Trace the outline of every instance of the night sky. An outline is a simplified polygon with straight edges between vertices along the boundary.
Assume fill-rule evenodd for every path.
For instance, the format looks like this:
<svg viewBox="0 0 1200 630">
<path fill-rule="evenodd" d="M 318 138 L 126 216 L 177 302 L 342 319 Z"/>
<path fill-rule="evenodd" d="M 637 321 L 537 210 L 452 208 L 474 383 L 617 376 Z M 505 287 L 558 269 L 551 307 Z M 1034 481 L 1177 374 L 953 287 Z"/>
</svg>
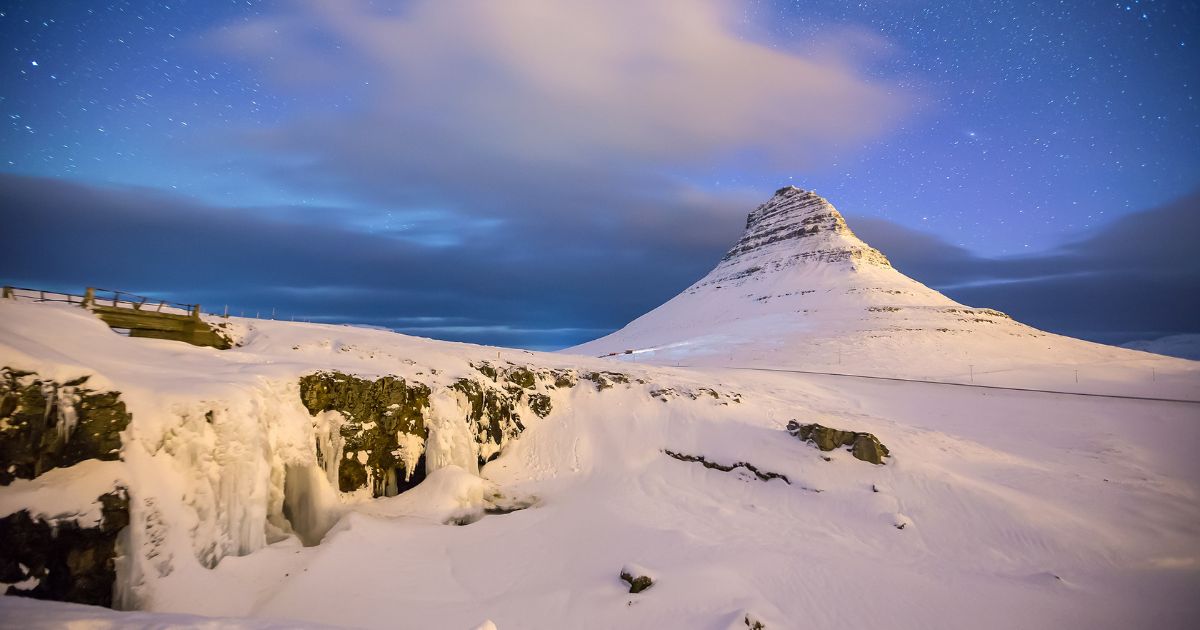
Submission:
<svg viewBox="0 0 1200 630">
<path fill-rule="evenodd" d="M 740 233 L 746 213 L 785 183 L 815 190 L 839 207 L 855 230 L 908 274 L 968 304 L 1001 308 L 1028 324 L 1089 339 L 1118 342 L 1200 330 L 1200 36 L 1198 2 L 842 2 L 415 0 L 408 2 L 0 1 L 0 226 L 0 280 L 17 285 L 75 290 L 91 284 L 203 304 L 209 309 L 381 326 L 432 337 L 544 349 L 562 347 L 607 333 L 672 296 L 708 271 Z"/>
</svg>

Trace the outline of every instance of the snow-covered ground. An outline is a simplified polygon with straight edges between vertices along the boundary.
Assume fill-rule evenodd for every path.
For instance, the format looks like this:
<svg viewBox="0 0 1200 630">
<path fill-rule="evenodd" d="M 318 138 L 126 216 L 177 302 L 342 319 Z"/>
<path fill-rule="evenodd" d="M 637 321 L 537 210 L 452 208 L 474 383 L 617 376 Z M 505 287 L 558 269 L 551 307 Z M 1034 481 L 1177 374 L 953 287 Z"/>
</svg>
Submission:
<svg viewBox="0 0 1200 630">
<path fill-rule="evenodd" d="M 117 625 L 284 627 L 296 621 L 342 627 L 472 629 L 492 621 L 497 628 L 745 628 L 747 615 L 771 628 L 1191 628 L 1200 618 L 1200 470 L 1200 404 L 1115 399 L 708 367 L 686 368 L 447 343 L 352 327 L 232 319 L 243 346 L 224 351 L 167 341 L 121 337 L 79 308 L 0 301 L 0 364 L 63 381 L 89 373 L 89 387 L 119 390 L 133 415 L 120 462 L 89 462 L 0 488 L 0 517 L 24 506 L 47 515 L 65 515 L 117 479 L 130 488 L 134 576 L 123 574 L 127 599 L 156 616 L 0 597 L 0 626 L 53 627 L 80 620 Z M 369 376 L 396 374 L 440 390 L 482 360 L 538 367 L 621 371 L 633 380 L 601 391 L 587 382 L 554 392 L 553 411 L 544 419 L 522 412 L 527 430 L 476 475 L 455 465 L 438 468 L 419 487 L 389 499 L 338 494 L 322 474 L 313 479 L 314 508 L 336 522 L 319 545 L 306 547 L 271 523 L 278 516 L 287 464 L 312 464 L 318 422 L 299 400 L 297 378 L 320 369 Z M 892 452 L 885 466 L 870 465 L 841 451 L 822 453 L 783 430 L 791 419 L 874 433 Z M 1156 380 L 1119 380 L 1121 393 L 1188 397 L 1199 385 L 1193 362 L 1158 358 Z M 484 516 L 464 526 L 445 524 L 497 493 L 531 502 L 529 509 Z M 742 467 L 727 472 L 668 457 L 663 450 L 700 456 L 727 467 L 741 461 L 788 478 L 762 481 Z M 643 566 L 658 581 L 635 596 L 617 576 L 624 566 Z M 942 375 L 946 357 L 908 351 L 913 369 Z M 1063 365 L 1092 361 L 1085 346 L 1062 345 L 1053 358 Z M 222 559 L 207 569 L 199 558 L 215 549 Z M 220 621 L 178 615 L 223 616 Z"/>
</svg>

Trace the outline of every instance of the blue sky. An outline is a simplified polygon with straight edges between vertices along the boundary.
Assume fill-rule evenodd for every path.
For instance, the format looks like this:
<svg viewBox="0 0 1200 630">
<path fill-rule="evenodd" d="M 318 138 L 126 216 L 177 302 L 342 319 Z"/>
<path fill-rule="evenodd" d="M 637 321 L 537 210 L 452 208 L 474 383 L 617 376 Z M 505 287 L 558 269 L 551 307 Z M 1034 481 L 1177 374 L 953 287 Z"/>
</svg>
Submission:
<svg viewBox="0 0 1200 630">
<path fill-rule="evenodd" d="M 1200 288 L 1192 257 L 1200 166 L 1200 104 L 1196 102 L 1200 8 L 1195 2 L 812 2 L 665 1 L 656 3 L 447 0 L 442 2 L 5 2 L 1 11 L 0 95 L 0 210 L 22 243 L 3 254 L 6 282 L 67 287 L 102 285 L 318 320 L 368 323 L 443 338 L 552 349 L 598 336 L 662 302 L 708 270 L 737 237 L 746 213 L 787 182 L 819 191 L 903 270 L 959 299 L 1010 311 L 1021 320 L 1063 332 L 1112 342 L 1197 329 L 1179 310 Z M 97 265 L 85 242 L 101 235 L 119 255 Z M 1143 251 L 1113 241 L 1145 224 L 1163 232 L 1131 238 Z M 35 254 L 56 249 L 53 262 Z"/>
</svg>

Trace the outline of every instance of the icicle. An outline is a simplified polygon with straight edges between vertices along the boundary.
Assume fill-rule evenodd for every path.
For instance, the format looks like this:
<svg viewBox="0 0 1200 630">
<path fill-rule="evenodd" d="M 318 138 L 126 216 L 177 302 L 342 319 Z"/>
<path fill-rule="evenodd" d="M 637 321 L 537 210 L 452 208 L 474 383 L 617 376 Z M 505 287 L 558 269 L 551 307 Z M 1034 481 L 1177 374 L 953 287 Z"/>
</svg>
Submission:
<svg viewBox="0 0 1200 630">
<path fill-rule="evenodd" d="M 59 436 L 64 443 L 68 442 L 78 423 L 76 405 L 78 400 L 75 387 L 62 387 L 57 390 L 56 405 L 58 417 L 57 428 Z"/>
<path fill-rule="evenodd" d="M 398 448 L 391 453 L 404 464 L 404 481 L 407 482 L 411 480 L 421 456 L 425 450 L 425 440 L 421 436 L 403 432 L 397 432 L 397 438 Z"/>
<path fill-rule="evenodd" d="M 317 461 L 323 467 L 326 477 L 333 488 L 339 488 L 338 478 L 340 462 L 343 457 L 343 451 L 345 440 L 340 431 L 345 419 L 343 415 L 336 411 L 327 411 L 319 413 L 314 420 L 314 432 L 316 437 Z"/>
<path fill-rule="evenodd" d="M 75 406 L 78 401 L 75 387 L 60 387 L 51 382 L 42 382 L 41 392 L 45 402 L 44 423 L 49 424 L 51 413 L 55 413 L 55 429 L 58 437 L 64 444 L 68 442 L 78 422 L 77 412 Z"/>
</svg>

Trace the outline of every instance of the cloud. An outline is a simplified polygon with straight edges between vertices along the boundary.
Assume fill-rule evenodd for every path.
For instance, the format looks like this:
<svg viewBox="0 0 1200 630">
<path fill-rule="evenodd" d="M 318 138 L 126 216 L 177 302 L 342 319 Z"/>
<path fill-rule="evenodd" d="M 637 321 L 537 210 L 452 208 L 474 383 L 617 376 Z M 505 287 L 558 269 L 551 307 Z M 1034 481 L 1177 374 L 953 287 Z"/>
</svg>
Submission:
<svg viewBox="0 0 1200 630">
<path fill-rule="evenodd" d="M 251 169 L 285 188 L 318 196 L 332 194 L 372 208 L 434 209 L 458 224 L 486 220 L 557 230 L 580 238 L 621 223 L 691 224 L 672 215 L 655 222 L 645 215 L 690 206 L 715 207 L 692 183 L 733 161 L 746 172 L 789 172 L 882 133 L 910 111 L 910 96 L 898 87 L 864 77 L 862 49 L 885 50 L 886 45 L 863 32 L 854 41 L 873 40 L 853 53 L 825 41 L 807 50 L 771 46 L 741 16 L 737 3 L 723 0 L 665 0 L 658 2 L 515 0 L 418 0 L 379 7 L 374 2 L 313 0 L 289 3 L 262 18 L 228 25 L 206 36 L 206 46 L 239 62 L 260 67 L 276 92 L 304 96 L 304 106 L 273 127 L 240 131 L 229 141 L 258 159 Z"/>
<path fill-rule="evenodd" d="M 598 152 L 689 162 L 751 145 L 787 158 L 811 157 L 830 143 L 854 142 L 878 133 L 907 106 L 900 89 L 867 81 L 852 64 L 859 62 L 849 50 L 827 45 L 811 51 L 789 51 L 754 40 L 735 3 L 717 0 L 664 0 L 657 2 L 518 0 L 416 0 L 386 10 L 363 1 L 327 1 L 292 2 L 287 10 L 267 18 L 227 26 L 214 37 L 221 51 L 262 67 L 281 84 L 333 93 L 348 100 L 357 123 L 375 126 L 379 153 L 419 156 L 424 149 L 444 157 L 443 143 L 534 163 L 575 161 Z M 287 144 L 292 133 L 267 134 L 263 142 Z M 337 131 L 311 128 L 310 133 L 333 139 Z"/>
<path fill-rule="evenodd" d="M 274 307 L 283 317 L 383 325 L 415 334 L 468 341 L 538 347 L 560 347 L 592 338 L 619 327 L 705 272 L 737 227 L 706 219 L 673 238 L 620 224 L 593 233 L 583 246 L 562 239 L 554 229 L 526 232 L 497 227 L 485 237 L 454 244 L 420 242 L 385 231 L 364 231 L 356 221 L 343 221 L 346 210 L 331 208 L 316 213 L 304 208 L 244 208 L 211 206 L 151 189 L 98 187 L 51 179 L 0 174 L 0 223 L 6 226 L 6 247 L 0 251 L 4 282 L 77 291 L 93 285 L 167 296 L 219 310 L 229 303 L 234 314 L 269 313 Z M 696 202 L 665 200 L 658 216 L 706 215 L 716 212 Z"/>
<path fill-rule="evenodd" d="M 858 235 L 886 253 L 898 269 L 962 302 L 1003 309 L 1026 323 L 1049 330 L 1112 343 L 1165 336 L 1172 333 L 1200 332 L 1200 257 L 1195 254 L 1195 240 L 1200 231 L 1200 193 L 1193 193 L 1168 204 L 1123 216 L 1087 236 L 1042 254 L 994 259 L 976 256 L 935 236 L 879 219 L 856 219 L 851 223 Z"/>
<path fill-rule="evenodd" d="M 498 227 L 485 238 L 450 245 L 400 238 L 390 231 L 365 232 L 357 222 L 343 222 L 338 207 L 315 213 L 305 208 L 237 208 L 206 205 L 150 189 L 94 187 L 49 179 L 0 174 L 0 223 L 6 226 L 6 246 L 0 253 L 4 282 L 43 288 L 74 290 L 97 285 L 163 296 L 251 316 L 276 309 L 281 317 L 385 326 L 407 333 L 456 340 L 546 349 L 571 345 L 610 332 L 666 300 L 711 269 L 741 229 L 741 218 L 725 223 L 726 205 L 744 210 L 754 205 L 739 199 L 720 199 L 716 209 L 688 199 L 646 211 L 644 224 L 617 223 L 582 240 L 569 240 L 554 229 L 529 233 Z M 898 269 L 968 304 L 1000 308 L 1032 326 L 1113 343 L 1200 330 L 1200 258 L 1192 253 L 1200 209 L 1200 194 L 1121 218 L 1092 235 L 1041 255 L 999 259 L 983 258 L 924 233 L 878 219 L 850 218 L 859 235 L 889 255 Z M 689 223 L 685 216 L 706 216 Z"/>
</svg>

